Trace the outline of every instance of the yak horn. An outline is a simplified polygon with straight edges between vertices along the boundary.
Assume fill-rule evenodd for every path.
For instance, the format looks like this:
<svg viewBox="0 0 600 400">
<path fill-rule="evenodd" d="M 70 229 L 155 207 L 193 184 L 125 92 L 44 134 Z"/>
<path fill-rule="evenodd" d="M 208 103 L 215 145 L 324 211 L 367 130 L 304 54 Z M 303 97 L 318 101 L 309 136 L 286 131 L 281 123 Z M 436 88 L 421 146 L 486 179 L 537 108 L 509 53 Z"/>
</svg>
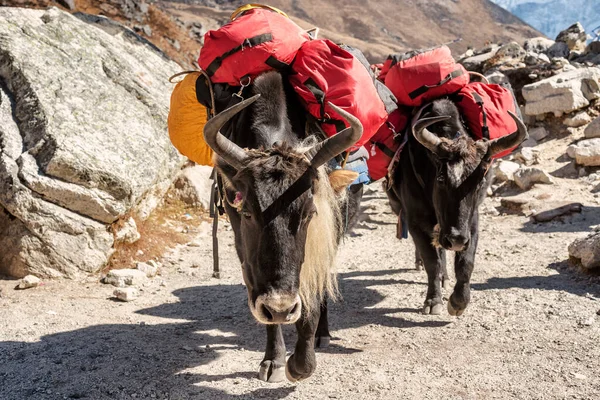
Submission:
<svg viewBox="0 0 600 400">
<path fill-rule="evenodd" d="M 528 134 L 527 129 L 523 122 L 513 113 L 509 110 L 508 112 L 515 122 L 517 126 L 517 131 L 509 135 L 495 139 L 489 142 L 488 154 L 491 158 L 495 155 L 517 146 L 521 143 L 528 138 Z"/>
<path fill-rule="evenodd" d="M 362 137 L 363 127 L 360 121 L 353 115 L 329 102 L 329 106 L 338 114 L 348 122 L 349 127 L 329 138 L 315 145 L 304 153 L 314 168 L 317 168 L 324 164 L 356 143 Z"/>
<path fill-rule="evenodd" d="M 411 127 L 412 133 L 416 140 L 425 147 L 429 150 L 435 154 L 437 154 L 439 146 L 441 142 L 440 138 L 436 135 L 428 130 L 427 127 L 436 123 L 447 120 L 451 118 L 450 116 L 438 116 L 436 117 L 432 117 L 417 119 L 413 121 Z M 417 113 L 417 117 L 419 116 Z"/>
<path fill-rule="evenodd" d="M 257 100 L 260 96 L 260 93 L 248 99 L 244 100 L 237 104 L 232 106 L 210 119 L 204 126 L 204 139 L 208 145 L 216 154 L 222 158 L 233 167 L 238 170 L 242 168 L 247 157 L 246 153 L 243 149 L 221 134 L 220 130 L 230 119 Z"/>
</svg>

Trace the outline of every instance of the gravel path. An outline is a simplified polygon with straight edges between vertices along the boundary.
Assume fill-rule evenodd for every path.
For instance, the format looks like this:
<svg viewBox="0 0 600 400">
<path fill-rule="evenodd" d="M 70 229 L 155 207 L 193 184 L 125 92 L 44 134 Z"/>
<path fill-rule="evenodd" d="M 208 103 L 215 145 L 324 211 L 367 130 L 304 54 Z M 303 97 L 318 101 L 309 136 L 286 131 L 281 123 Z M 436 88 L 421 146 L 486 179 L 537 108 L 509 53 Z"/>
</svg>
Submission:
<svg viewBox="0 0 600 400">
<path fill-rule="evenodd" d="M 533 227 L 526 217 L 484 215 L 479 253 L 473 278 L 472 303 L 461 318 L 425 316 L 419 313 L 426 292 L 425 272 L 413 270 L 413 247 L 410 241 L 397 242 L 393 215 L 389 212 L 382 191 L 371 191 L 366 197 L 364 218 L 344 244 L 339 261 L 339 275 L 343 300 L 331 306 L 332 347 L 318 353 L 318 370 L 310 380 L 299 384 L 268 384 L 255 379 L 265 342 L 264 329 L 251 319 L 230 233 L 225 226 L 221 235 L 223 279 L 212 279 L 210 239 L 206 233 L 200 235 L 193 246 L 183 246 L 166 257 L 162 275 L 143 287 L 142 296 L 133 303 L 121 303 L 110 299 L 113 288 L 91 279 L 86 282 L 48 282 L 36 289 L 14 291 L 15 281 L 0 281 L 0 399 L 58 399 L 69 398 L 110 399 L 226 399 L 230 398 L 321 399 L 479 399 L 502 398 L 537 399 L 556 398 L 599 399 L 600 395 L 598 364 L 600 357 L 600 287 L 597 277 L 587 276 L 566 265 L 566 245 L 600 222 L 598 209 L 588 208 L 565 223 L 559 222 Z M 288 349 L 292 349 L 295 334 L 292 327 L 285 330 Z"/>
</svg>

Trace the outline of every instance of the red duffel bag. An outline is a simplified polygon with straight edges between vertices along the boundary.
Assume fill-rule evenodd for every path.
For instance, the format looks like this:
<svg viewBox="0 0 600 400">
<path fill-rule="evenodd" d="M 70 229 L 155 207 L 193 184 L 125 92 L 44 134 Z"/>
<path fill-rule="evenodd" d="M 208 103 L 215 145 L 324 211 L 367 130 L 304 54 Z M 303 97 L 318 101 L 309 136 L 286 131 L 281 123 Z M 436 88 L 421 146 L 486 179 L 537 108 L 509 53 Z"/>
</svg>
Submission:
<svg viewBox="0 0 600 400">
<path fill-rule="evenodd" d="M 367 163 L 370 177 L 372 181 L 376 181 L 387 176 L 389 165 L 402 142 L 398 140 L 398 134 L 404 131 L 410 119 L 410 113 L 400 107 L 388 116 L 388 120 L 384 123 L 366 146 L 370 153 Z"/>
<path fill-rule="evenodd" d="M 514 133 L 517 129 L 516 123 L 508 113 L 509 110 L 520 117 L 520 111 L 518 107 L 513 93 L 511 89 L 502 85 L 474 82 L 459 91 L 455 98 L 455 102 L 464 120 L 475 139 L 494 139 Z M 506 151 L 498 154 L 493 158 L 499 158 L 511 153 L 515 149 L 510 149 Z"/>
<path fill-rule="evenodd" d="M 330 102 L 350 113 L 359 119 L 363 126 L 363 134 L 361 138 L 352 149 L 358 148 L 365 144 L 377 131 L 387 119 L 387 113 L 384 104 L 378 94 L 369 71 L 350 53 L 328 40 L 315 40 L 304 43 L 298 53 L 292 65 L 292 72 L 289 78 L 291 84 L 302 100 L 308 112 L 320 121 L 322 130 L 330 137 L 346 128 L 347 124 L 327 103 Z"/>
<path fill-rule="evenodd" d="M 309 40 L 309 35 L 289 18 L 275 11 L 264 8 L 251 8 L 219 29 L 207 32 L 204 38 L 204 45 L 201 50 L 198 62 L 199 66 L 208 74 L 213 83 L 225 83 L 235 86 L 240 86 L 246 79 L 255 77 L 264 72 L 275 69 L 283 69 L 291 63 L 301 45 Z"/>
<path fill-rule="evenodd" d="M 469 83 L 469 75 L 465 68 L 460 64 L 455 63 L 450 50 L 446 45 L 425 51 L 416 51 L 400 56 L 396 64 L 392 64 L 395 59 L 389 57 L 387 61 L 391 66 L 384 76 L 386 85 L 396 97 L 399 104 L 416 107 L 441 97 L 457 92 Z M 384 63 L 383 73 L 386 67 Z"/>
</svg>

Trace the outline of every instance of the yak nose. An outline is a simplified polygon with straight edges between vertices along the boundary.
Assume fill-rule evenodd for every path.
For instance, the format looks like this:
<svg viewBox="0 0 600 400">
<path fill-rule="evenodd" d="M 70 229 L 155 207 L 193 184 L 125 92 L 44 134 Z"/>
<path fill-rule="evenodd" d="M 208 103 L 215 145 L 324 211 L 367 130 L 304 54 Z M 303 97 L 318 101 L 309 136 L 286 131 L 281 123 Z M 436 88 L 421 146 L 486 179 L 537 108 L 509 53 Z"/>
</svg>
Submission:
<svg viewBox="0 0 600 400">
<path fill-rule="evenodd" d="M 268 324 L 291 324 L 296 322 L 299 318 L 301 313 L 302 305 L 300 297 L 298 295 L 294 295 L 271 293 L 271 294 L 259 296 L 256 301 L 256 316 L 259 321 L 260 322 Z"/>
<path fill-rule="evenodd" d="M 450 233 L 445 236 L 442 242 L 443 247 L 449 250 L 458 252 L 464 250 L 467 245 L 469 241 L 469 236 L 462 234 L 456 228 L 452 228 Z"/>
</svg>

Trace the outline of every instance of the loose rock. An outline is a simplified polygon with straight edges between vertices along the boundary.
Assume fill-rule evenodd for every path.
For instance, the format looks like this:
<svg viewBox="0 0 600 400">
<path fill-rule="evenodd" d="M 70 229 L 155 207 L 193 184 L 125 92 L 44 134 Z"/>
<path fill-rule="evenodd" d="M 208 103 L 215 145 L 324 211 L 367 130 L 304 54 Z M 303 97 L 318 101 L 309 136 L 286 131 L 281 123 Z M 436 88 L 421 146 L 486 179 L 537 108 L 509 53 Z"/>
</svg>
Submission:
<svg viewBox="0 0 600 400">
<path fill-rule="evenodd" d="M 130 302 L 138 298 L 139 297 L 139 293 L 138 289 L 131 287 L 128 287 L 124 288 L 119 288 L 114 290 L 113 294 L 117 299 L 126 302 Z"/>
<path fill-rule="evenodd" d="M 556 42 L 562 42 L 567 44 L 568 48 L 572 51 L 579 51 L 583 52 L 586 47 L 587 36 L 585 31 L 582 25 L 578 21 L 565 30 L 560 32 L 556 38 Z"/>
<path fill-rule="evenodd" d="M 531 167 L 527 167 L 519 170 L 514 175 L 514 181 L 521 189 L 525 190 L 529 190 L 533 185 L 538 183 L 547 184 L 554 184 L 553 179 L 544 171 L 538 168 Z"/>
<path fill-rule="evenodd" d="M 580 109 L 589 105 L 591 100 L 600 99 L 600 68 L 590 67 L 562 73 L 552 77 L 524 86 L 522 90 L 522 94 L 526 101 L 525 111 L 527 115 L 536 115 L 548 113 L 553 113 L 557 114 L 569 112 Z"/>
<path fill-rule="evenodd" d="M 539 150 L 528 147 L 524 147 L 519 150 L 514 156 L 515 161 L 528 166 L 539 163 Z"/>
<path fill-rule="evenodd" d="M 122 269 L 118 270 L 111 270 L 104 279 L 103 283 L 107 284 L 111 284 L 117 287 L 135 286 L 140 285 L 146 282 L 147 278 L 146 273 L 140 270 L 134 269 Z"/>
<path fill-rule="evenodd" d="M 532 38 L 525 41 L 523 48 L 527 51 L 535 52 L 539 54 L 544 53 L 555 43 L 555 41 L 544 37 L 535 37 L 537 38 Z"/>
<path fill-rule="evenodd" d="M 592 139 L 582 140 L 575 145 L 571 145 L 567 150 L 567 154 L 572 158 L 575 158 L 576 162 L 581 165 L 588 166 L 600 166 L 600 138 L 594 138 Z"/>
<path fill-rule="evenodd" d="M 514 174 L 520 169 L 520 165 L 517 163 L 509 161 L 501 160 L 497 165 L 495 172 L 495 176 L 496 180 L 501 182 L 510 181 L 514 181 Z"/>
<path fill-rule="evenodd" d="M 200 206 L 207 210 L 210 205 L 211 186 L 212 182 L 210 178 L 212 171 L 212 167 L 206 166 L 196 165 L 182 170 L 174 184 L 175 191 L 174 192 L 175 196 L 179 198 L 186 203 L 195 206 Z"/>
<path fill-rule="evenodd" d="M 41 281 L 38 277 L 31 275 L 27 275 L 20 281 L 17 287 L 19 289 L 27 289 L 36 287 L 40 285 Z"/>
<path fill-rule="evenodd" d="M 159 267 L 157 264 L 152 261 L 148 263 L 138 262 L 136 266 L 137 269 L 142 272 L 149 278 L 155 277 L 158 273 Z M 152 263 L 154 264 L 149 264 Z"/>
<path fill-rule="evenodd" d="M 577 259 L 584 268 L 591 269 L 600 268 L 600 232 L 596 232 L 585 238 L 575 240 L 569 247 L 568 249 L 570 257 Z"/>
<path fill-rule="evenodd" d="M 593 120 L 592 119 L 587 112 L 583 111 L 578 113 L 571 117 L 566 118 L 563 122 L 566 126 L 576 128 L 584 125 L 589 123 Z M 600 136 L 600 131 L 599 134 Z"/>
<path fill-rule="evenodd" d="M 117 224 L 115 235 L 115 242 L 118 242 L 130 244 L 134 243 L 140 239 L 141 235 L 137 229 L 137 225 L 135 221 L 132 217 L 130 217 L 121 224 Z"/>
<path fill-rule="evenodd" d="M 549 133 L 546 128 L 542 126 L 543 127 L 537 127 L 529 130 L 529 137 L 537 142 L 545 138 L 549 135 Z"/>
<path fill-rule="evenodd" d="M 584 131 L 584 136 L 587 138 L 600 138 L 600 117 L 598 117 L 590 123 L 586 128 Z"/>
</svg>

